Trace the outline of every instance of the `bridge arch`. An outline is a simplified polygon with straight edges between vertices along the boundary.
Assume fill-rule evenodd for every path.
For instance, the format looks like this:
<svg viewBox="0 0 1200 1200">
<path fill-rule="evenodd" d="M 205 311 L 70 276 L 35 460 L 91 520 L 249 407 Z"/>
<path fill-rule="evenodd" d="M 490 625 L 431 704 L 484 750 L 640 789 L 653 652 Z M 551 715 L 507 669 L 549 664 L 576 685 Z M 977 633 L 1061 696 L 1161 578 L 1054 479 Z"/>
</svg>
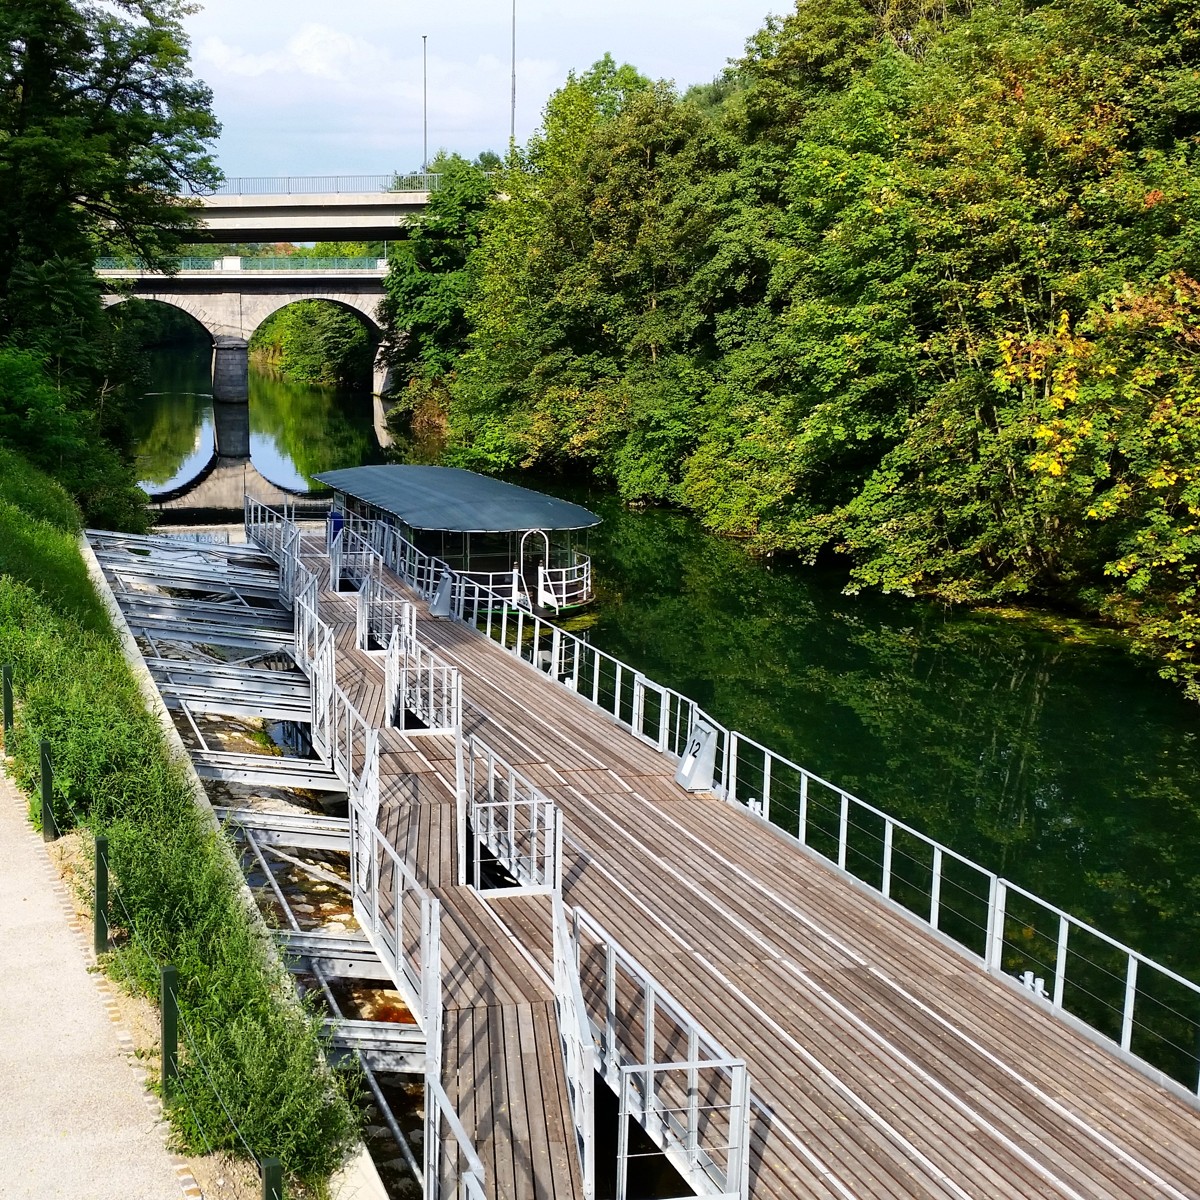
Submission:
<svg viewBox="0 0 1200 1200">
<path fill-rule="evenodd" d="M 180 311 L 192 318 L 195 323 L 201 327 L 214 344 L 219 333 L 217 325 L 211 315 L 196 298 L 184 295 L 134 294 L 108 294 L 102 297 L 104 308 L 109 309 L 132 300 L 151 302 L 167 305 Z"/>
<path fill-rule="evenodd" d="M 359 317 L 377 343 L 383 336 L 379 319 L 379 307 L 382 297 L 341 292 L 320 292 L 314 291 L 303 294 L 267 295 L 259 297 L 246 297 L 247 302 L 243 307 L 243 336 L 248 342 L 261 325 L 271 316 L 289 306 L 306 301 L 320 301 L 330 303 Z"/>
</svg>

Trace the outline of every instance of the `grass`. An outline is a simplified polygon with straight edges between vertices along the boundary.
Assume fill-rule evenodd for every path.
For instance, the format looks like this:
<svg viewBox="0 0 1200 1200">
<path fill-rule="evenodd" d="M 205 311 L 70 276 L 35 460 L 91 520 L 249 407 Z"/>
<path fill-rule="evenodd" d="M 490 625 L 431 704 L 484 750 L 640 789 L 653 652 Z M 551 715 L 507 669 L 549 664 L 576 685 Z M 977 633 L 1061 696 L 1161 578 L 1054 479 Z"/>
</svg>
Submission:
<svg viewBox="0 0 1200 1200">
<path fill-rule="evenodd" d="M 70 826 L 73 807 L 93 830 L 109 836 L 117 948 L 104 964 L 111 976 L 157 999 L 159 965 L 169 961 L 178 968 L 185 1044 L 182 1067 L 186 1101 L 171 1105 L 176 1140 L 191 1150 L 239 1149 L 243 1138 L 257 1157 L 278 1156 L 292 1176 L 316 1185 L 336 1168 L 359 1133 L 357 1114 L 347 1095 L 356 1085 L 321 1068 L 321 1023 L 291 998 L 290 986 L 271 963 L 240 897 L 241 879 L 217 833 L 196 808 L 185 773 L 172 763 L 156 720 L 148 713 L 75 544 L 80 515 L 58 485 L 10 454 L 0 450 L 0 662 L 12 663 L 20 709 L 8 750 L 15 758 L 18 783 L 36 792 L 40 739 L 50 741 L 55 769 L 55 809 L 61 823 Z"/>
</svg>

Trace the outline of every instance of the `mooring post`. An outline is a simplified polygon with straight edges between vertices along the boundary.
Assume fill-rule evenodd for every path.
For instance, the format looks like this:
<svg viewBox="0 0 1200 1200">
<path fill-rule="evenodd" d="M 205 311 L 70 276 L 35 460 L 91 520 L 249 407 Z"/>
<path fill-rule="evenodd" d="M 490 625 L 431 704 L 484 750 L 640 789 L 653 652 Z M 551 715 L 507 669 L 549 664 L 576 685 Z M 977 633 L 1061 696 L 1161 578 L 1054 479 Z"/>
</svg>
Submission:
<svg viewBox="0 0 1200 1200">
<path fill-rule="evenodd" d="M 262 1189 L 262 1200 L 283 1200 L 282 1164 L 278 1158 L 269 1157 L 262 1160 L 261 1167 Z"/>
<path fill-rule="evenodd" d="M 60 834 L 55 820 L 53 806 L 53 785 L 51 755 L 49 742 L 43 738 L 40 745 L 41 789 L 41 818 L 43 826 L 43 840 L 48 843 L 56 840 Z"/>
<path fill-rule="evenodd" d="M 13 702 L 12 679 L 12 664 L 4 664 L 0 669 L 0 677 L 2 677 L 3 705 L 3 729 L 6 742 L 6 750 L 9 749 L 7 742 L 13 727 Z"/>
<path fill-rule="evenodd" d="M 95 885 L 94 908 L 94 950 L 97 957 L 107 952 L 108 948 L 108 841 L 106 836 L 98 835 L 95 839 Z"/>
<path fill-rule="evenodd" d="M 164 1102 L 172 1098 L 178 1080 L 178 980 L 177 969 L 170 965 L 161 967 L 160 980 L 161 1031 L 161 1085 Z"/>
</svg>

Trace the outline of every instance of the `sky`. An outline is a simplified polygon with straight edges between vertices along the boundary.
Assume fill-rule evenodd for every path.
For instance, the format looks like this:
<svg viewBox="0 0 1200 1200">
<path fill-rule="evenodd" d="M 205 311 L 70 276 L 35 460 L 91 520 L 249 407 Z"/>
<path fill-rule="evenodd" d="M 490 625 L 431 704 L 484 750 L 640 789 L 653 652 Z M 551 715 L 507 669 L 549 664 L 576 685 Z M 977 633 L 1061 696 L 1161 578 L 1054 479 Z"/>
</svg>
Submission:
<svg viewBox="0 0 1200 1200">
<path fill-rule="evenodd" d="M 224 128 L 216 153 L 226 176 L 377 174 L 420 169 L 422 161 L 422 35 L 428 36 L 428 142 L 430 158 L 441 147 L 472 157 L 487 148 L 503 152 L 509 140 L 512 0 L 439 0 L 419 5 L 410 0 L 203 0 L 202 10 L 186 19 L 195 73 L 213 89 L 215 110 Z M 545 102 L 571 69 L 584 69 L 607 51 L 652 77 L 670 79 L 682 87 L 714 78 L 770 13 L 790 6 L 789 0 L 517 0 L 517 139 L 523 142 L 538 125 Z"/>
</svg>

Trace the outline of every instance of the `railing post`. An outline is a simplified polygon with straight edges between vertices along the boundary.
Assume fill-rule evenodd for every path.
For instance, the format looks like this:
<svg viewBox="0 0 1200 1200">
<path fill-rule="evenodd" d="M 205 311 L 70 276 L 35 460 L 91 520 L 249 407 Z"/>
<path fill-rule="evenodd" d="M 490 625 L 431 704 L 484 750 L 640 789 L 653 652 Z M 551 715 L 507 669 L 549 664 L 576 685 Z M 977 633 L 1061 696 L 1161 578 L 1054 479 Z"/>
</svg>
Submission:
<svg viewBox="0 0 1200 1200">
<path fill-rule="evenodd" d="M 174 1094 L 178 1079 L 178 978 L 177 969 L 170 965 L 163 965 L 160 974 L 161 1041 L 161 1088 L 164 1101 L 169 1102 Z"/>
<path fill-rule="evenodd" d="M 840 800 L 839 829 L 837 855 L 837 866 L 841 869 L 846 869 L 849 829 L 849 794 L 842 792 Z"/>
<path fill-rule="evenodd" d="M 1122 1014 L 1121 1047 L 1123 1051 L 1129 1051 L 1131 1047 L 1136 997 L 1138 966 L 1138 960 L 1131 952 L 1127 957 L 1127 969 L 1124 1001 Z"/>
<path fill-rule="evenodd" d="M 989 937 L 989 944 L 984 966 L 989 970 L 998 971 L 1002 968 L 1005 921 L 1006 894 L 1007 890 L 1005 882 L 997 877 L 995 884 L 995 897 Z"/>
<path fill-rule="evenodd" d="M 881 882 L 880 891 L 884 898 L 890 898 L 893 860 L 894 838 L 894 823 L 885 817 Z M 992 910 L 994 899 L 989 904 L 989 916 Z"/>
<path fill-rule="evenodd" d="M 1055 976 L 1052 1001 L 1055 1008 L 1061 1008 L 1064 994 L 1069 931 L 1069 922 L 1065 916 L 1059 916 L 1059 930 L 1056 954 Z"/>
<path fill-rule="evenodd" d="M 935 846 L 933 852 L 929 922 L 932 928 L 937 930 L 939 924 L 941 887 L 942 879 L 943 851 L 940 846 Z"/>
<path fill-rule="evenodd" d="M 94 903 L 94 950 L 97 957 L 107 952 L 108 943 L 108 838 L 103 835 L 98 835 L 95 839 L 95 880 Z"/>
<path fill-rule="evenodd" d="M 43 840 L 48 843 L 56 840 L 59 836 L 59 830 L 55 818 L 53 806 L 53 778 L 50 745 L 44 738 L 40 744 L 41 800 L 41 817 L 43 828 Z"/>
<path fill-rule="evenodd" d="M 261 1164 L 262 1200 L 283 1200 L 282 1166 L 279 1158 L 269 1157 L 263 1159 Z"/>
<path fill-rule="evenodd" d="M 2 679 L 3 703 L 3 730 L 6 742 L 6 750 L 9 749 L 7 743 L 13 727 L 13 709 L 12 664 L 4 664 L 0 671 Z"/>
</svg>

